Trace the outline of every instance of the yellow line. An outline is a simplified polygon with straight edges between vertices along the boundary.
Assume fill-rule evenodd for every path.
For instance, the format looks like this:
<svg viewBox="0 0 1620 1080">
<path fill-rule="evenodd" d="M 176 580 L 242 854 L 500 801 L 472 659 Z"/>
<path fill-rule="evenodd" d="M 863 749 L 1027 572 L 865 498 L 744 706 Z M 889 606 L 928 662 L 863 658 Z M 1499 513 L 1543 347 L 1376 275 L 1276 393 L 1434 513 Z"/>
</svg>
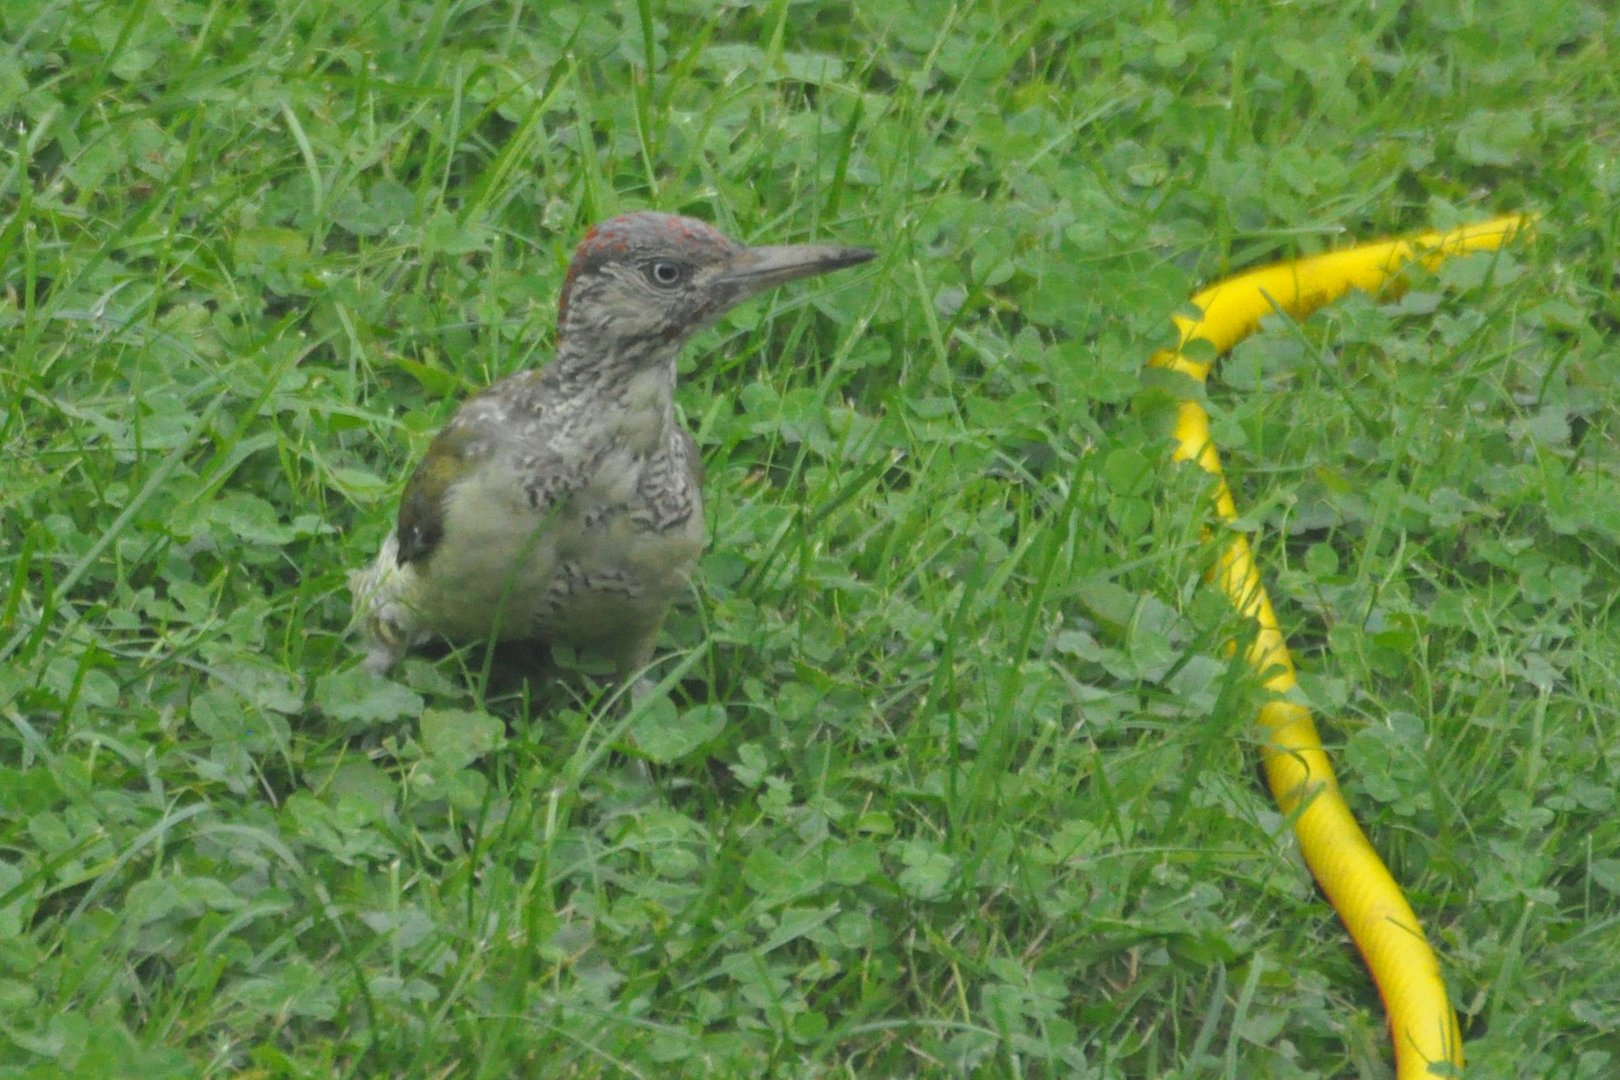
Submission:
<svg viewBox="0 0 1620 1080">
<path fill-rule="evenodd" d="M 1304 858 L 1361 952 L 1384 1001 L 1393 1040 L 1398 1080 L 1461 1074 L 1463 1055 L 1459 1030 L 1435 956 L 1410 905 L 1355 820 L 1342 795 L 1308 708 L 1281 698 L 1297 685 L 1293 663 L 1246 538 L 1235 531 L 1228 538 L 1211 574 L 1237 609 L 1254 621 L 1257 631 L 1245 657 L 1266 688 L 1280 696 L 1261 707 L 1257 720 L 1265 739 L 1263 762 L 1269 785 L 1282 812 L 1292 818 Z M 1375 242 L 1336 252 L 1264 267 L 1219 282 L 1192 298 L 1202 318 L 1175 317 L 1182 341 L 1178 350 L 1159 353 L 1149 362 L 1204 381 L 1212 365 L 1181 354 L 1192 341 L 1204 341 L 1223 353 L 1255 329 L 1263 317 L 1278 310 L 1300 318 L 1354 289 L 1377 292 L 1398 285 L 1399 272 L 1414 260 L 1431 267 L 1453 254 L 1495 249 L 1531 224 L 1530 217 L 1514 214 L 1450 231 Z M 1179 403 L 1174 459 L 1194 462 L 1215 477 L 1214 506 L 1219 519 L 1230 523 L 1238 517 L 1202 407 L 1190 400 Z"/>
</svg>

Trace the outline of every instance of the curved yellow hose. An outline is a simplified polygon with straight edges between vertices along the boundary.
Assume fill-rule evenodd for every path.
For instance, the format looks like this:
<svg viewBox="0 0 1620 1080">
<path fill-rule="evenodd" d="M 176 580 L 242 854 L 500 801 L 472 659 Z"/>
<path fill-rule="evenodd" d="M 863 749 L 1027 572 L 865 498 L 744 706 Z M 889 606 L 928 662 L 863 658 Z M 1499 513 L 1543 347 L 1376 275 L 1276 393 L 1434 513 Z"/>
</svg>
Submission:
<svg viewBox="0 0 1620 1080">
<path fill-rule="evenodd" d="M 1304 858 L 1362 954 L 1383 999 L 1393 1039 L 1398 1080 L 1461 1075 L 1463 1057 L 1460 1034 L 1436 958 L 1411 907 L 1353 817 L 1341 793 L 1308 708 L 1280 698 L 1297 685 L 1293 663 L 1245 536 L 1232 532 L 1211 574 L 1238 610 L 1255 621 L 1257 633 L 1245 656 L 1267 689 L 1280 696 L 1261 707 L 1257 720 L 1264 737 L 1263 762 L 1270 788 L 1282 812 L 1292 818 Z M 1459 229 L 1373 243 L 1257 269 L 1213 285 L 1192 298 L 1202 318 L 1176 317 L 1181 347 L 1155 355 L 1150 362 L 1204 381 L 1212 364 L 1182 355 L 1189 342 L 1204 340 L 1223 353 L 1254 330 L 1264 316 L 1278 310 L 1300 317 L 1355 289 L 1375 291 L 1391 286 L 1404 266 L 1414 260 L 1431 267 L 1454 253 L 1496 249 L 1531 223 L 1526 215 L 1509 215 Z M 1216 478 L 1214 504 L 1220 519 L 1231 523 L 1238 515 L 1209 432 L 1209 416 L 1195 401 L 1179 403 L 1173 458 L 1195 462 Z"/>
</svg>

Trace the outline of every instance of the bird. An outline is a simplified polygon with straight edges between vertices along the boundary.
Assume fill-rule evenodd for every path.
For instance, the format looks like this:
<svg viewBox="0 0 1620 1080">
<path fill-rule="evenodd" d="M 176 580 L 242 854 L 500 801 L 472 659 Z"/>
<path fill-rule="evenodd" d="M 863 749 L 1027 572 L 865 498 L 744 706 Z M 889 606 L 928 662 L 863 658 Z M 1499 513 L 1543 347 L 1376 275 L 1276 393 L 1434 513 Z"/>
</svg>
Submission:
<svg viewBox="0 0 1620 1080">
<path fill-rule="evenodd" d="M 586 231 L 568 266 L 558 302 L 556 344 L 550 363 L 500 379 L 462 404 L 435 437 L 404 488 L 395 525 L 372 564 L 349 574 L 355 617 L 365 642 L 364 669 L 385 676 L 411 649 L 431 641 L 563 643 L 612 661 L 619 677 L 633 683 L 649 663 L 669 608 L 686 591 L 706 542 L 702 464 L 696 444 L 676 415 L 676 361 L 686 342 L 732 307 L 776 285 L 867 262 L 876 254 L 868 248 L 827 244 L 749 246 L 692 217 L 640 210 L 603 221 Z"/>
</svg>

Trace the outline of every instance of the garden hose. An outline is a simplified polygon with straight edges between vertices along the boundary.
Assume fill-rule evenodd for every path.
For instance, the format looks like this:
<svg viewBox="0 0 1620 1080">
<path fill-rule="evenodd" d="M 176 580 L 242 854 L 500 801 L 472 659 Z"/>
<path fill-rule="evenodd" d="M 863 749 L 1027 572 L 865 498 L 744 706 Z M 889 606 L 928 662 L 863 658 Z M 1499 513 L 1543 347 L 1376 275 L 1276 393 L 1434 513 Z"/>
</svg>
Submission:
<svg viewBox="0 0 1620 1080">
<path fill-rule="evenodd" d="M 1281 811 L 1291 819 L 1305 860 L 1365 960 L 1384 1003 L 1394 1047 L 1397 1080 L 1460 1075 L 1463 1061 L 1460 1033 L 1435 956 L 1409 903 L 1355 820 L 1342 795 L 1308 708 L 1283 697 L 1297 685 L 1292 660 L 1244 534 L 1229 532 L 1211 575 L 1238 611 L 1254 622 L 1255 637 L 1243 655 L 1266 689 L 1278 696 L 1259 709 L 1263 763 L 1270 789 Z M 1531 223 L 1525 215 L 1509 215 L 1462 228 L 1366 244 L 1342 251 L 1289 261 L 1237 275 L 1199 292 L 1192 300 L 1201 317 L 1174 317 L 1181 337 L 1178 349 L 1155 354 L 1149 364 L 1179 372 L 1203 383 L 1213 363 L 1184 355 L 1188 344 L 1202 340 L 1222 354 L 1255 330 L 1264 316 L 1276 311 L 1300 318 L 1354 289 L 1376 292 L 1397 285 L 1399 273 L 1412 261 L 1432 268 L 1450 255 L 1496 249 Z M 1223 522 L 1233 522 L 1238 514 L 1210 436 L 1208 413 L 1194 400 L 1178 402 L 1173 459 L 1194 462 L 1214 477 L 1214 509 Z"/>
</svg>

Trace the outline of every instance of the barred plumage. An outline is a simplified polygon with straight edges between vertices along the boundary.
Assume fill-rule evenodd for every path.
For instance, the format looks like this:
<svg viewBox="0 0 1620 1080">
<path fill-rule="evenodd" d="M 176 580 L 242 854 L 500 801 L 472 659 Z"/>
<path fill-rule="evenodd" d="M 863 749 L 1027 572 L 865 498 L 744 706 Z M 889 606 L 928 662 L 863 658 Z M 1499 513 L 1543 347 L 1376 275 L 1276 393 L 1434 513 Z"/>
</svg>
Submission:
<svg viewBox="0 0 1620 1080">
<path fill-rule="evenodd" d="M 402 496 L 398 524 L 371 566 L 350 574 L 358 621 L 368 642 L 367 668 L 383 674 L 413 646 L 429 640 L 558 640 L 607 655 L 626 676 L 646 664 L 670 604 L 686 589 L 704 544 L 702 471 L 695 445 L 674 414 L 675 359 L 686 340 L 729 308 L 772 285 L 864 262 L 873 256 L 867 249 L 818 245 L 746 248 L 696 219 L 646 212 L 615 217 L 586 233 L 571 263 L 559 302 L 558 351 L 550 365 L 502 379 L 464 404 L 435 439 Z"/>
</svg>

